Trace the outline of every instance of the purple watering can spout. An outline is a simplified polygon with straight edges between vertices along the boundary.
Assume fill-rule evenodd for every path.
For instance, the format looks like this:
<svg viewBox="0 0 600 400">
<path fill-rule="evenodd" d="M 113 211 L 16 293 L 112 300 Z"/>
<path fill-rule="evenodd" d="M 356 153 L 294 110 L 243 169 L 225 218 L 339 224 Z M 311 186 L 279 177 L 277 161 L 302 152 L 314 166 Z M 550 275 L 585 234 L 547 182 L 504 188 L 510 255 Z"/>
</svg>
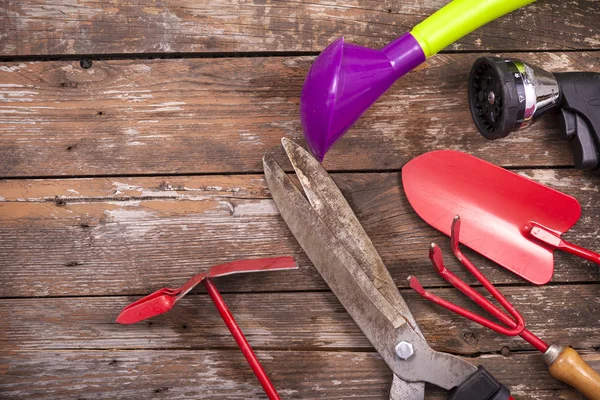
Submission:
<svg viewBox="0 0 600 400">
<path fill-rule="evenodd" d="M 535 0 L 453 0 L 442 8 L 381 50 L 375 50 L 347 43 L 341 38 L 332 43 L 317 57 L 306 78 L 300 100 L 300 116 L 305 138 L 315 157 L 321 162 L 329 149 L 396 80 L 450 44 L 486 23 L 527 4 Z"/>
<path fill-rule="evenodd" d="M 406 33 L 380 51 L 344 42 L 342 37 L 332 43 L 317 57 L 308 74 L 301 93 L 300 104 L 301 121 L 305 137 L 313 155 L 321 162 L 327 151 L 396 80 L 426 60 L 426 56 L 417 41 L 410 33 Z"/>
</svg>

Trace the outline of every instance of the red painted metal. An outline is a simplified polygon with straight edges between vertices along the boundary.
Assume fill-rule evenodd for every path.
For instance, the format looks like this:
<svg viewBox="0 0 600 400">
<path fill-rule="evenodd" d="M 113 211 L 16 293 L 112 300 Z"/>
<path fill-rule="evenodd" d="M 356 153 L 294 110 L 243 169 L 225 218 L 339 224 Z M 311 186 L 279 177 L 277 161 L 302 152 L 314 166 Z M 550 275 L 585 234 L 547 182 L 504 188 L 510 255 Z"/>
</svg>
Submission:
<svg viewBox="0 0 600 400">
<path fill-rule="evenodd" d="M 535 284 L 545 284 L 552 278 L 554 265 L 553 251 L 557 249 L 567 251 L 598 263 L 600 256 L 587 250 L 571 246 L 560 239 L 561 235 L 575 224 L 582 210 L 576 199 L 472 156 L 458 151 L 443 150 L 426 153 L 407 163 L 402 170 L 403 187 L 410 203 L 421 218 L 443 233 L 450 235 L 451 222 L 455 215 L 461 215 L 464 221 L 461 233 L 461 243 Z M 545 241 L 532 234 L 531 226 L 539 228 L 536 232 L 545 234 Z"/>
<path fill-rule="evenodd" d="M 600 254 L 594 252 L 564 240 L 557 234 L 536 223 L 530 223 L 524 229 L 524 233 L 528 235 L 534 239 L 551 248 L 561 250 L 580 257 L 600 265 Z"/>
<path fill-rule="evenodd" d="M 574 244 L 568 242 L 561 239 L 561 244 L 558 249 L 566 252 L 583 258 L 587 260 L 595 263 L 600 265 L 600 254 L 594 252 Z"/>
<path fill-rule="evenodd" d="M 280 398 L 276 390 L 246 339 L 244 335 L 224 301 L 221 295 L 215 286 L 211 279 L 204 279 L 203 283 L 208 293 L 225 323 L 250 366 L 252 370 L 262 386 L 265 392 L 270 400 L 279 400 Z"/>
<path fill-rule="evenodd" d="M 550 346 L 525 328 L 524 319 L 514 307 L 468 259 L 459 249 L 460 218 L 455 217 L 451 229 L 451 239 L 453 252 L 458 259 L 508 312 L 512 318 L 505 314 L 485 297 L 476 291 L 447 269 L 443 264 L 442 253 L 438 246 L 433 244 L 430 250 L 430 259 L 442 278 L 451 284 L 477 304 L 486 310 L 506 326 L 506 327 L 486 319 L 470 311 L 445 300 L 425 290 L 415 277 L 409 277 L 410 287 L 423 297 L 451 311 L 504 335 L 511 336 L 520 336 L 544 354 Z"/>
<path fill-rule="evenodd" d="M 215 266 L 211 268 L 206 272 L 198 274 L 193 277 L 181 287 L 175 289 L 163 288 L 125 307 L 115 322 L 123 324 L 131 324 L 169 311 L 174 305 L 180 299 L 197 285 L 202 282 L 225 323 L 262 386 L 270 400 L 279 400 L 280 398 L 275 389 L 243 334 L 214 284 L 210 278 L 238 273 L 280 270 L 298 268 L 292 256 L 263 259 L 241 260 Z"/>
<path fill-rule="evenodd" d="M 252 272 L 280 270 L 297 268 L 295 261 L 292 257 L 278 257 L 271 258 L 239 260 L 211 267 L 208 271 L 198 274 L 193 277 L 181 287 L 175 289 L 167 288 L 163 288 L 143 298 L 132 303 L 124 308 L 116 320 L 117 323 L 126 324 L 131 324 L 159 315 L 168 311 L 174 306 L 174 304 L 205 279 L 229 275 L 231 274 Z"/>
</svg>

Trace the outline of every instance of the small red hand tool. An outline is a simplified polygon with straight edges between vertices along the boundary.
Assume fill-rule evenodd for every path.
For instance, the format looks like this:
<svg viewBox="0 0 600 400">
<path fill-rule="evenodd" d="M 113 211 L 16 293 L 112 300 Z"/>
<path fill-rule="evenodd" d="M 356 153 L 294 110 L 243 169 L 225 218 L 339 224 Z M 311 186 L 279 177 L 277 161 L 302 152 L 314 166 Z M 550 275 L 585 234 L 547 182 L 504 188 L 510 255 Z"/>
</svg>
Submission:
<svg viewBox="0 0 600 400">
<path fill-rule="evenodd" d="M 275 400 L 280 398 L 275 389 L 225 303 L 221 295 L 212 281 L 216 277 L 239 273 L 291 269 L 298 268 L 292 257 L 279 257 L 262 259 L 240 260 L 214 266 L 207 271 L 196 275 L 181 287 L 175 289 L 163 288 L 125 307 L 115 322 L 122 324 L 131 324 L 159 315 L 168 311 L 184 296 L 196 286 L 202 282 L 213 302 L 263 388 L 270 399 Z"/>
<path fill-rule="evenodd" d="M 579 391 L 590 400 L 600 400 L 600 375 L 596 372 L 572 348 L 548 344 L 525 328 L 525 323 L 521 315 L 512 305 L 466 257 L 460 250 L 459 245 L 460 217 L 456 216 L 453 221 L 451 231 L 451 239 L 452 251 L 456 257 L 465 267 L 503 307 L 507 310 L 511 317 L 505 314 L 489 300 L 472 288 L 446 268 L 443 262 L 441 250 L 436 244 L 432 244 L 429 255 L 440 276 L 496 318 L 505 326 L 495 323 L 476 314 L 426 291 L 415 277 L 409 277 L 410 287 L 423 297 L 451 311 L 504 335 L 511 336 L 520 336 L 543 353 L 543 360 L 548 366 L 552 376 L 570 385 Z"/>
</svg>

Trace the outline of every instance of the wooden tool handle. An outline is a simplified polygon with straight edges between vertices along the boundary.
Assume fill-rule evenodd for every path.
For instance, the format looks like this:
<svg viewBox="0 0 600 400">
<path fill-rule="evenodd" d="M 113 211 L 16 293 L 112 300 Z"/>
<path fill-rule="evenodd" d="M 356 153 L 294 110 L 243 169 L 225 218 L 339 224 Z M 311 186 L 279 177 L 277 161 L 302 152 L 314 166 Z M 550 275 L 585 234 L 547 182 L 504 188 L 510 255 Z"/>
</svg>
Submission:
<svg viewBox="0 0 600 400">
<path fill-rule="evenodd" d="M 574 349 L 567 347 L 560 352 L 549 366 L 549 371 L 553 377 L 568 384 L 577 390 L 589 400 L 600 400 L 600 375 L 587 364 Z"/>
</svg>

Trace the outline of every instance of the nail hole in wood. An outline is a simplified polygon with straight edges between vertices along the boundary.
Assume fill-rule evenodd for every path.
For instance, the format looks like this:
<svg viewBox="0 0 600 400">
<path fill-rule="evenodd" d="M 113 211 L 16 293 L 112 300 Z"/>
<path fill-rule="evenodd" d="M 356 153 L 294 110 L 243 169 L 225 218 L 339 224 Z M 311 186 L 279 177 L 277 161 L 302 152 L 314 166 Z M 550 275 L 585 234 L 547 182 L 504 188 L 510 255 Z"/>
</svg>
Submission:
<svg viewBox="0 0 600 400">
<path fill-rule="evenodd" d="M 103 111 L 99 111 L 98 110 L 97 115 L 102 116 L 104 114 Z"/>
<path fill-rule="evenodd" d="M 476 345 L 478 342 L 478 340 L 474 332 L 470 331 L 467 331 L 463 333 L 463 339 L 465 342 L 466 343 L 470 345 Z"/>
<path fill-rule="evenodd" d="M 93 61 L 89 59 L 82 59 L 80 62 L 80 64 L 81 68 L 86 69 L 90 69 L 93 65 Z"/>
</svg>

